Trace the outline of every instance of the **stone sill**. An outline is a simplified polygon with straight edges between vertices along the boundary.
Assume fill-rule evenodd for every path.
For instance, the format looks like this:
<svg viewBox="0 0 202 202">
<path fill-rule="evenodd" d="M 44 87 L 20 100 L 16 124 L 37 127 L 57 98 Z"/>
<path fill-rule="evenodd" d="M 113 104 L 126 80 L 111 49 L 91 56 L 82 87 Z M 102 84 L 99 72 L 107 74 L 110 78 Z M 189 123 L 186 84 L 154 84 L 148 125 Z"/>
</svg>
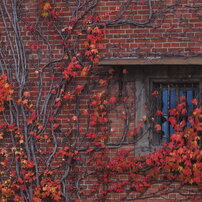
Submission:
<svg viewBox="0 0 202 202">
<path fill-rule="evenodd" d="M 202 57 L 195 57 L 189 58 L 179 57 L 161 58 L 153 57 L 150 57 L 146 58 L 139 59 L 133 58 L 117 58 L 104 59 L 99 62 L 99 65 L 102 66 L 116 66 L 125 65 L 129 66 L 142 65 L 180 65 L 202 65 Z"/>
</svg>

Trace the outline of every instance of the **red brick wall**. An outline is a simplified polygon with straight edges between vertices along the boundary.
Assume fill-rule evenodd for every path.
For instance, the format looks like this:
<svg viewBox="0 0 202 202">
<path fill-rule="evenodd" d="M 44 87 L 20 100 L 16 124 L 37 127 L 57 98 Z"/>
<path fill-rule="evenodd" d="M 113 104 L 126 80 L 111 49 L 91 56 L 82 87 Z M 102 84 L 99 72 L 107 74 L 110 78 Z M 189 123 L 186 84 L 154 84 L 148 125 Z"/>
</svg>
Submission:
<svg viewBox="0 0 202 202">
<path fill-rule="evenodd" d="M 162 58 L 174 56 L 177 57 L 200 57 L 202 53 L 202 3 L 198 0 L 165 0 L 161 1 L 159 0 L 151 1 L 147 0 L 139 1 L 131 1 L 128 5 L 126 0 L 121 1 L 117 0 L 99 0 L 95 8 L 90 13 L 96 12 L 101 17 L 102 21 L 107 23 L 103 44 L 104 46 L 100 53 L 101 59 L 138 59 L 155 57 Z M 36 21 L 36 13 L 38 13 L 38 0 L 27 0 L 22 3 L 22 10 L 26 11 L 23 18 L 26 22 L 20 22 L 21 34 L 25 49 L 28 62 L 29 81 L 28 86 L 32 94 L 34 104 L 37 99 L 37 93 L 38 89 L 35 84 L 36 84 L 38 76 L 37 68 L 42 67 L 49 59 L 50 53 L 48 45 L 44 40 L 35 38 L 30 29 L 29 25 L 35 25 Z M 53 27 L 47 26 L 49 22 L 45 19 L 40 27 L 42 27 L 44 36 L 49 38 L 47 38 L 52 48 L 51 59 L 57 59 L 61 57 L 62 53 L 61 38 L 57 36 Z M 66 1 L 58 0 L 51 4 L 58 10 L 63 9 L 62 17 L 64 25 L 60 26 L 60 30 L 69 25 L 69 21 L 75 8 L 76 1 Z M 123 106 L 119 106 L 115 111 L 111 112 L 110 117 L 114 121 L 112 125 L 113 134 L 109 139 L 113 142 L 119 139 L 119 133 L 123 132 L 122 117 L 124 114 Z M 131 82 L 127 86 L 128 94 L 132 95 L 129 108 L 132 116 L 130 125 L 131 131 L 134 129 L 135 107 L 135 98 L 134 94 L 135 84 Z M 74 114 L 73 110 L 74 104 L 67 106 L 59 115 L 58 121 L 66 131 L 69 126 L 68 116 L 71 117 L 71 114 L 65 115 L 69 112 L 68 107 L 72 109 L 71 113 Z M 151 199 L 144 199 L 144 201 L 149 201 L 153 200 L 157 201 L 174 200 L 179 199 L 183 200 L 182 196 L 177 193 L 169 193 L 162 197 Z M 50 84 L 49 78 L 52 73 L 50 69 L 46 69 L 43 75 L 45 79 L 42 95 L 46 95 L 49 90 Z M 81 98 L 81 108 L 87 107 L 88 103 L 87 94 Z M 0 31 L 3 30 L 1 37 L 1 42 L 6 43 L 6 39 L 4 35 L 3 24 L 1 20 L 0 25 Z M 112 86 L 111 94 L 116 94 L 120 90 L 117 83 Z M 161 184 L 156 184 L 149 189 L 148 193 L 157 191 Z M 31 45 L 40 46 L 41 52 L 41 58 L 38 64 L 39 55 L 38 48 L 30 50 Z M 61 72 L 60 65 L 63 66 L 65 62 L 53 64 L 54 68 Z M 108 200 L 120 200 L 121 195 L 115 194 Z M 82 125 L 84 129 L 87 124 L 84 117 L 82 117 Z M 133 149 L 133 145 L 123 146 L 125 148 Z M 198 189 L 195 187 L 188 187 L 187 190 Z M 67 43 L 74 42 L 75 36 Z M 132 141 L 132 138 L 129 134 L 128 141 Z M 87 188 L 91 183 L 87 181 Z M 114 150 L 110 152 L 113 157 Z M 82 80 L 77 82 L 82 84 Z M 12 36 L 13 31 L 9 32 Z M 177 183 L 172 186 L 178 186 Z M 71 90 L 70 86 L 67 90 Z M 117 19 L 120 14 L 120 19 Z M 9 59 L 6 61 L 9 63 Z"/>
<path fill-rule="evenodd" d="M 198 1 L 178 1 L 180 2 L 174 1 L 152 1 L 152 17 L 149 18 L 149 9 L 147 1 L 133 1 L 121 19 L 139 23 L 143 23 L 149 19 L 150 19 L 150 23 L 147 23 L 146 26 L 137 26 L 127 25 L 110 27 L 106 32 L 106 41 L 105 57 L 110 58 L 115 58 L 132 57 L 136 58 L 151 57 L 180 56 L 201 56 L 201 39 L 202 37 L 200 29 L 202 24 L 201 19 L 201 3 Z M 113 10 L 117 7 L 120 7 L 120 3 L 115 1 L 106 1 L 99 4 L 103 7 L 101 9 L 103 13 L 106 7 L 108 11 Z M 115 18 L 111 17 L 111 20 Z"/>
</svg>

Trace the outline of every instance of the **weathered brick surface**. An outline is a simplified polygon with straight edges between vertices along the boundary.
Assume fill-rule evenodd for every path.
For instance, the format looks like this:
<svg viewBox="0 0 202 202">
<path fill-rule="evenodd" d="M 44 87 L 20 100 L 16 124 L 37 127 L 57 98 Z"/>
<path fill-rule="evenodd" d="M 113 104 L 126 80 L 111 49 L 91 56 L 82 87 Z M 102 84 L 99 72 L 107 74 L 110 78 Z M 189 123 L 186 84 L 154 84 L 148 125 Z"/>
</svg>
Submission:
<svg viewBox="0 0 202 202">
<path fill-rule="evenodd" d="M 113 25 L 106 28 L 105 36 L 103 41 L 104 47 L 100 54 L 102 59 L 138 59 L 156 57 L 164 58 L 173 56 L 178 57 L 200 57 L 202 54 L 202 3 L 198 0 L 163 0 L 165 1 L 156 0 L 151 2 L 151 8 L 148 4 L 149 1 L 131 1 L 127 8 L 127 0 L 99 0 L 95 10 L 105 22 L 112 22 Z M 36 102 L 38 88 L 35 86 L 38 76 L 33 65 L 37 64 L 38 56 L 38 50 L 30 50 L 30 46 L 34 44 L 35 39 L 27 26 L 22 23 L 21 30 L 22 38 L 26 49 L 26 53 L 29 64 L 29 75 L 30 81 L 29 85 L 33 98 Z M 119 106 L 116 110 L 111 112 L 109 116 L 114 122 L 111 127 L 116 129 L 110 139 L 112 143 L 120 140 L 119 133 L 123 133 L 123 121 L 121 120 L 123 115 L 123 106 Z M 44 36 L 48 36 L 49 43 L 52 47 L 52 58 L 56 59 L 60 58 L 62 53 L 61 40 L 54 33 L 53 28 L 47 27 L 44 32 Z M 53 3 L 55 8 L 63 8 L 64 27 L 68 26 L 68 21 L 71 17 L 76 1 L 69 1 L 69 6 L 62 0 L 58 0 Z M 22 5 L 24 10 L 28 11 L 27 18 L 30 25 L 35 23 L 38 3 L 37 0 L 26 0 Z M 39 66 L 43 66 L 44 62 L 47 61 L 50 53 L 47 44 L 39 39 L 38 44 L 40 46 L 42 59 Z M 170 193 L 165 196 L 166 200 L 161 198 L 138 200 L 139 201 L 161 201 L 181 199 L 179 193 Z M 61 113 L 58 118 L 64 129 L 68 129 L 69 121 L 66 114 L 69 109 L 64 109 Z M 130 101 L 130 109 L 132 114 L 130 127 L 133 129 L 135 116 L 135 95 L 133 95 Z M 51 74 L 48 69 L 44 76 L 46 81 L 42 91 L 44 95 L 48 92 L 50 83 L 49 78 Z M 134 94 L 135 84 L 131 81 L 127 87 L 128 94 Z M 81 108 L 86 108 L 88 104 L 88 98 L 86 94 L 81 100 Z M 109 200 L 120 200 L 122 194 L 113 194 Z M 148 193 L 157 191 L 160 185 L 153 185 L 148 191 Z M 114 23 L 119 13 L 126 7 L 126 9 L 122 14 L 121 19 Z M 92 186 L 91 180 L 82 182 L 87 186 L 86 191 L 88 193 L 88 187 Z M 112 94 L 119 92 L 118 84 L 113 86 Z M 87 124 L 84 116 L 81 121 L 81 127 L 85 128 Z M 2 43 L 7 42 L 3 31 L 0 37 Z M 119 25 L 119 21 L 125 21 L 131 21 L 131 24 Z M 0 23 L 0 31 L 4 29 L 2 20 Z M 113 150 L 109 152 L 113 156 L 115 152 Z M 46 27 L 48 22 L 45 21 L 43 26 Z M 129 133 L 128 141 L 132 139 Z M 189 190 L 196 189 L 190 186 Z M 133 148 L 133 146 L 129 146 L 125 148 Z M 132 23 L 137 23 L 137 25 L 132 25 Z M 75 106 L 68 105 L 70 108 Z M 6 142 L 10 140 L 5 139 Z M 57 68 L 60 69 L 59 65 Z"/>
</svg>

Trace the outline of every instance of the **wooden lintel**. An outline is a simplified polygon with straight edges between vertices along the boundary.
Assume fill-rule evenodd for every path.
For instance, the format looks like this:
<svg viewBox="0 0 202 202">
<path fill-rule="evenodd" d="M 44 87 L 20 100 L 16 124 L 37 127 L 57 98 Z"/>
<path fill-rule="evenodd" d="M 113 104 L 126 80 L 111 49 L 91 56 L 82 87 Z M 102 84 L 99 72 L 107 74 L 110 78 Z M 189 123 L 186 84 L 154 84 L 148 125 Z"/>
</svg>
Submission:
<svg viewBox="0 0 202 202">
<path fill-rule="evenodd" d="M 99 62 L 99 65 L 102 66 L 112 66 L 129 65 L 151 65 L 155 64 L 160 65 L 202 65 L 202 57 L 185 58 L 181 57 L 175 58 L 153 58 L 135 59 L 104 59 Z"/>
</svg>

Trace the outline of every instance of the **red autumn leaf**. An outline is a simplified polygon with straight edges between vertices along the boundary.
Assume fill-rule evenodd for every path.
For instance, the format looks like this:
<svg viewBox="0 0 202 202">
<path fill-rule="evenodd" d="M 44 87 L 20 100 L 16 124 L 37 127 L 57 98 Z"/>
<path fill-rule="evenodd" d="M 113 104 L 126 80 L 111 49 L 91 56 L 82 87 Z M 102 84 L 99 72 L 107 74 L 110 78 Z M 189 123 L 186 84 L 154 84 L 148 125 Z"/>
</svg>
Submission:
<svg viewBox="0 0 202 202">
<path fill-rule="evenodd" d="M 156 113 L 156 115 L 161 116 L 159 115 L 163 115 L 163 112 L 161 110 L 157 110 Z"/>
<path fill-rule="evenodd" d="M 138 128 L 135 128 L 134 131 L 134 136 L 135 138 L 138 134 Z"/>
<path fill-rule="evenodd" d="M 53 126 L 54 129 L 58 128 L 60 125 L 59 123 L 54 123 Z"/>
<path fill-rule="evenodd" d="M 101 49 L 103 49 L 103 44 L 98 44 L 98 48 Z"/>
<path fill-rule="evenodd" d="M 84 67 L 81 72 L 80 75 L 81 76 L 86 76 L 88 73 L 89 69 L 86 67 Z"/>
<path fill-rule="evenodd" d="M 156 90 L 152 92 L 152 96 L 155 97 L 157 97 L 159 94 L 160 93 Z"/>
<path fill-rule="evenodd" d="M 89 153 L 93 151 L 95 149 L 91 148 L 88 148 L 90 149 L 86 150 L 86 153 Z"/>
<path fill-rule="evenodd" d="M 90 56 L 92 54 L 91 51 L 86 51 L 85 54 L 86 56 Z"/>
<path fill-rule="evenodd" d="M 49 119 L 49 121 L 53 121 L 54 120 L 54 116 L 50 116 Z"/>
<path fill-rule="evenodd" d="M 100 79 L 99 81 L 100 85 L 105 86 L 107 85 L 108 81 L 106 80 Z"/>
<path fill-rule="evenodd" d="M 97 136 L 97 134 L 95 133 L 88 133 L 85 135 L 89 138 L 96 138 Z"/>
<path fill-rule="evenodd" d="M 182 120 L 180 123 L 180 125 L 182 128 L 186 126 L 186 124 L 185 120 Z"/>
<path fill-rule="evenodd" d="M 187 176 L 191 176 L 192 174 L 192 173 L 189 167 L 185 167 L 187 168 L 183 169 L 183 173 Z"/>
<path fill-rule="evenodd" d="M 184 164 L 188 167 L 188 166 L 192 166 L 192 164 L 190 160 L 186 160 Z"/>
<path fill-rule="evenodd" d="M 182 111 L 182 108 L 183 110 L 186 106 L 186 103 L 184 102 L 179 104 L 178 104 L 176 108 L 178 112 Z"/>
<path fill-rule="evenodd" d="M 72 93 L 68 92 L 64 94 L 63 98 L 69 100 L 73 100 L 75 98 L 70 94 Z"/>
<path fill-rule="evenodd" d="M 88 110 L 83 110 L 82 113 L 84 115 L 88 115 L 89 114 Z"/>
<path fill-rule="evenodd" d="M 113 96 L 109 99 L 109 102 L 114 104 L 115 103 L 117 102 L 117 98 Z"/>
<path fill-rule="evenodd" d="M 182 115 L 185 115 L 187 112 L 186 108 L 183 108 L 181 112 Z"/>
<path fill-rule="evenodd" d="M 193 105 L 197 105 L 198 104 L 198 100 L 196 99 L 192 99 L 191 102 Z"/>
<path fill-rule="evenodd" d="M 174 127 L 174 130 L 177 131 L 181 131 L 182 129 L 182 127 L 178 124 L 177 123 Z"/>
<path fill-rule="evenodd" d="M 75 199 L 74 202 L 82 202 L 82 200 L 80 199 Z"/>
<path fill-rule="evenodd" d="M 121 119 L 124 120 L 126 120 L 126 116 L 125 115 L 121 115 Z"/>
<path fill-rule="evenodd" d="M 198 108 L 197 108 L 193 110 L 193 114 L 194 116 L 198 116 L 202 113 L 202 109 Z"/>
<path fill-rule="evenodd" d="M 138 127 L 142 127 L 143 125 L 143 123 L 141 122 L 139 122 Z"/>
<path fill-rule="evenodd" d="M 186 101 L 186 97 L 185 96 L 181 96 L 180 98 L 180 102 L 182 102 Z"/>
<path fill-rule="evenodd" d="M 124 97 L 122 98 L 123 102 L 126 102 L 128 99 L 128 97 Z"/>
<path fill-rule="evenodd" d="M 160 124 L 156 124 L 154 127 L 156 131 L 159 131 L 157 132 L 161 131 L 161 125 Z"/>
<path fill-rule="evenodd" d="M 77 91 L 80 91 L 84 89 L 84 86 L 82 85 L 78 85 L 76 88 Z"/>
<path fill-rule="evenodd" d="M 57 102 L 54 106 L 55 108 L 56 106 L 56 108 L 61 106 L 62 103 L 61 102 Z"/>
<path fill-rule="evenodd" d="M 170 109 L 168 110 L 170 115 L 173 116 L 177 115 L 176 114 L 176 109 Z"/>
<path fill-rule="evenodd" d="M 176 118 L 174 117 L 169 117 L 168 120 L 171 124 L 173 126 L 175 126 L 177 122 Z"/>
<path fill-rule="evenodd" d="M 35 26 L 31 25 L 29 27 L 28 25 L 28 30 L 33 32 L 34 31 L 34 27 Z"/>
<path fill-rule="evenodd" d="M 27 124 L 31 124 L 33 121 L 33 119 L 29 118 L 27 118 L 26 122 Z"/>
<path fill-rule="evenodd" d="M 197 123 L 195 127 L 197 131 L 202 131 L 202 123 Z"/>
<path fill-rule="evenodd" d="M 52 89 L 51 92 L 52 94 L 56 94 L 56 90 L 54 89 Z"/>
<path fill-rule="evenodd" d="M 17 181 L 22 184 L 23 184 L 23 182 L 22 178 L 18 178 Z"/>
<path fill-rule="evenodd" d="M 90 126 L 95 126 L 97 123 L 94 121 L 90 121 Z"/>
<path fill-rule="evenodd" d="M 43 7 L 43 10 L 46 11 L 47 11 L 51 9 L 51 6 L 49 2 L 46 2 Z"/>
<path fill-rule="evenodd" d="M 71 22 L 76 22 L 76 18 L 74 17 L 72 17 L 71 20 Z"/>
</svg>

